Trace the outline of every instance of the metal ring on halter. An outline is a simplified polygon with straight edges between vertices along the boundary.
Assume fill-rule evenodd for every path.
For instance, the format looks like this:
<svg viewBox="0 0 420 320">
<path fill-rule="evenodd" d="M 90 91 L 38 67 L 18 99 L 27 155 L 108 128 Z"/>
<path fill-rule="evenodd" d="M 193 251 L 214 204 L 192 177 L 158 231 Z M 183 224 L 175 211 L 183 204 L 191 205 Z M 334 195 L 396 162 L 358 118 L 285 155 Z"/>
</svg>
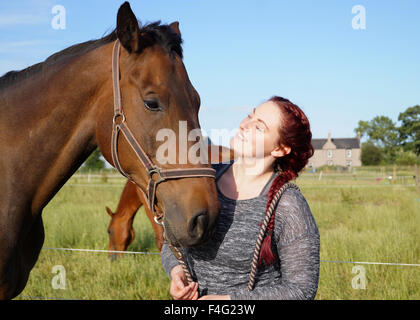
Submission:
<svg viewBox="0 0 420 320">
<path fill-rule="evenodd" d="M 149 178 L 152 179 L 152 177 L 153 173 L 157 173 L 159 177 L 159 180 L 156 182 L 160 182 L 166 179 L 162 177 L 161 172 L 161 168 L 160 168 L 156 166 L 155 166 L 152 170 L 148 171 Z"/>
<path fill-rule="evenodd" d="M 114 126 L 116 123 L 116 119 L 120 117 L 122 117 L 122 121 L 119 123 L 122 123 L 126 121 L 126 118 L 124 114 L 122 113 L 116 113 L 115 115 L 114 113 L 113 122 Z"/>
</svg>

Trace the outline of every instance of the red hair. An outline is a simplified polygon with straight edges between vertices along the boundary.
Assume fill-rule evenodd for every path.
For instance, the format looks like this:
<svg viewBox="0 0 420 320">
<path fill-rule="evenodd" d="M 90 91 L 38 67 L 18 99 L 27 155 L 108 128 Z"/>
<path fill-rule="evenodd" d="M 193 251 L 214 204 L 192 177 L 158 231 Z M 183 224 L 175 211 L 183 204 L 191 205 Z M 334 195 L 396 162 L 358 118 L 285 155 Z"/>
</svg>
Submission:
<svg viewBox="0 0 420 320">
<path fill-rule="evenodd" d="M 274 196 L 281 187 L 288 181 L 296 179 L 299 173 L 308 163 L 308 159 L 312 157 L 314 153 L 314 149 L 311 142 L 312 138 L 309 121 L 304 113 L 299 107 L 288 100 L 274 95 L 269 101 L 274 102 L 280 109 L 282 116 L 282 122 L 279 129 L 280 139 L 280 143 L 291 148 L 290 154 L 276 159 L 273 170 L 280 172 L 273 182 L 268 193 L 267 211 Z M 273 214 L 269 222 L 266 235 L 261 248 L 259 260 L 259 266 L 260 268 L 263 260 L 266 265 L 272 264 L 277 260 L 272 250 L 271 241 L 274 228 L 275 214 Z"/>
</svg>

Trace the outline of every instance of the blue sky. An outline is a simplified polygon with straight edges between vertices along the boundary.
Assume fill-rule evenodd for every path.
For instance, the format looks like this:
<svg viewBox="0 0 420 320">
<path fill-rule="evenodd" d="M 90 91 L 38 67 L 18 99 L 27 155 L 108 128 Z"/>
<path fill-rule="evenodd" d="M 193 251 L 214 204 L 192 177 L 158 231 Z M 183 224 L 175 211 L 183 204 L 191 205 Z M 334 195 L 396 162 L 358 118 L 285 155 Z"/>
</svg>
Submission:
<svg viewBox="0 0 420 320">
<path fill-rule="evenodd" d="M 397 122 L 398 114 L 407 108 L 420 103 L 420 0 L 389 1 L 329 0 L 318 1 L 308 0 L 283 1 L 277 0 L 243 1 L 233 0 L 156 0 L 150 1 L 136 0 L 130 2 L 133 10 L 142 23 L 160 20 L 164 23 L 179 21 L 184 41 L 185 64 L 191 80 L 201 97 L 200 124 L 208 134 L 213 129 L 235 129 L 251 109 L 273 95 L 286 97 L 301 107 L 310 119 L 314 138 L 325 138 L 330 130 L 333 137 L 353 137 L 358 120 L 369 120 L 378 115 L 385 115 Z M 18 70 L 44 60 L 50 55 L 73 44 L 101 37 L 115 27 L 116 13 L 123 1 L 75 0 L 18 0 L 0 2 L 0 74 L 13 70 Z M 50 24 L 54 16 L 51 11 L 55 5 L 63 5 L 66 11 L 66 30 L 54 30 Z M 366 30 L 352 29 L 352 7 L 361 4 L 366 10 Z"/>
</svg>

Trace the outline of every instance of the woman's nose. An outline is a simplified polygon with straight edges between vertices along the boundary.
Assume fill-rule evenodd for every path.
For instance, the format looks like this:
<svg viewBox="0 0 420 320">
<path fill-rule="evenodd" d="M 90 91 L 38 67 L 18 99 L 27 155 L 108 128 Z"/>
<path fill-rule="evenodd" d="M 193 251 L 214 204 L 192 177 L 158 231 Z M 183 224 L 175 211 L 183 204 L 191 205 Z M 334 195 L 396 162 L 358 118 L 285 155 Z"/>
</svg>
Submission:
<svg viewBox="0 0 420 320">
<path fill-rule="evenodd" d="M 240 129 L 245 130 L 249 129 L 249 125 L 251 121 L 247 118 L 245 118 L 240 124 Z"/>
</svg>

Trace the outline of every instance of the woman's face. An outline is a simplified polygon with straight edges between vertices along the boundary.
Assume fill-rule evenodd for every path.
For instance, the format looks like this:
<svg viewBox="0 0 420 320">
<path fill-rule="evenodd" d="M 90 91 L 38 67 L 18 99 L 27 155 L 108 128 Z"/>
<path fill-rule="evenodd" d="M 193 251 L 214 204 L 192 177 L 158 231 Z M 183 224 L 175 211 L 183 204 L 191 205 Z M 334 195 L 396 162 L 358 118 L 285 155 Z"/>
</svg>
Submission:
<svg viewBox="0 0 420 320">
<path fill-rule="evenodd" d="M 230 147 L 234 150 L 235 155 L 246 158 L 263 158 L 269 155 L 278 156 L 275 150 L 279 149 L 279 142 L 280 138 L 279 131 L 282 121 L 282 115 L 279 107 L 274 102 L 268 101 L 255 108 L 251 112 L 240 124 L 237 134 L 230 140 Z"/>
</svg>

